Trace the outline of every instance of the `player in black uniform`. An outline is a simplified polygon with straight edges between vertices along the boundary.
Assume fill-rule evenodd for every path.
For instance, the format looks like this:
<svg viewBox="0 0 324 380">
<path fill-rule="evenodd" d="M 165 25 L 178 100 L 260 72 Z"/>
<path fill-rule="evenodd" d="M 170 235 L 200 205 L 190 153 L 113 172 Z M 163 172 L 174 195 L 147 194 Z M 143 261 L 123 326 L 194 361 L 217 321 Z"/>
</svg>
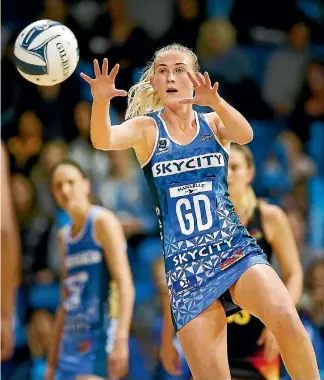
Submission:
<svg viewBox="0 0 324 380">
<path fill-rule="evenodd" d="M 295 304 L 299 301 L 302 290 L 303 275 L 296 244 L 285 213 L 278 207 L 257 199 L 250 184 L 254 175 L 254 164 L 252 154 L 247 147 L 232 144 L 229 167 L 228 184 L 231 199 L 242 223 L 246 226 L 249 232 L 257 241 L 259 245 L 267 256 L 268 262 L 272 261 L 273 253 L 278 261 L 283 280 Z M 279 351 L 274 337 L 259 319 L 243 310 L 228 318 L 228 350 L 229 362 L 232 376 L 236 379 L 262 380 L 279 378 Z"/>
<path fill-rule="evenodd" d="M 278 260 L 283 279 L 294 302 L 297 303 L 301 295 L 303 276 L 297 248 L 285 213 L 278 207 L 257 199 L 250 184 L 254 175 L 254 163 L 252 154 L 246 146 L 232 144 L 229 163 L 228 184 L 231 200 L 242 223 L 246 226 L 248 231 L 256 240 L 267 256 L 269 262 L 274 254 Z M 236 380 L 256 380 L 279 379 L 279 351 L 274 337 L 261 321 L 244 310 L 227 318 L 228 324 L 227 332 L 228 338 L 228 356 L 232 377 Z M 188 371 L 183 368 L 179 371 L 177 367 L 180 362 L 176 349 L 162 345 L 162 361 L 164 365 L 170 372 L 180 377 L 169 377 L 161 374 L 155 378 L 166 380 L 176 379 L 188 380 Z M 163 341 L 172 341 L 164 337 Z"/>
</svg>

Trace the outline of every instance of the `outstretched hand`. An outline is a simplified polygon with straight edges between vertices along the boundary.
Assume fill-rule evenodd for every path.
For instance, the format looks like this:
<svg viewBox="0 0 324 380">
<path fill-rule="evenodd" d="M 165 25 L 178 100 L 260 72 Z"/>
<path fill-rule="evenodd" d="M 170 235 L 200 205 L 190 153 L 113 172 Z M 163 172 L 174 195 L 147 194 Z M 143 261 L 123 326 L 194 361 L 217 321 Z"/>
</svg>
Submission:
<svg viewBox="0 0 324 380">
<path fill-rule="evenodd" d="M 92 78 L 82 72 L 81 77 L 90 85 L 93 98 L 94 101 L 110 100 L 114 97 L 119 96 L 127 96 L 127 92 L 123 90 L 116 89 L 115 84 L 115 79 L 119 70 L 119 64 L 116 64 L 108 76 L 108 59 L 104 58 L 101 71 L 98 60 L 94 60 L 94 68 L 95 78 Z"/>
<path fill-rule="evenodd" d="M 179 101 L 180 104 L 195 104 L 203 106 L 208 106 L 212 107 L 220 103 L 221 98 L 218 92 L 219 83 L 217 82 L 212 86 L 210 78 L 208 73 L 206 71 L 203 76 L 200 72 L 196 72 L 193 74 L 187 71 L 187 74 L 193 85 L 195 90 L 195 96 L 192 98 L 186 98 Z"/>
</svg>

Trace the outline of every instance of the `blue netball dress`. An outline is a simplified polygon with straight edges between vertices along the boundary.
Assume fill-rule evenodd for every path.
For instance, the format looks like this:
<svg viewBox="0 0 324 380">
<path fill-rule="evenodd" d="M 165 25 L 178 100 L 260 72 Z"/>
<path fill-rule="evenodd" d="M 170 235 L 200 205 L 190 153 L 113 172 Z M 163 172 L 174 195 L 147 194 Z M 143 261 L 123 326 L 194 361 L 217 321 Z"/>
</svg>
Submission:
<svg viewBox="0 0 324 380">
<path fill-rule="evenodd" d="M 109 292 L 110 277 L 104 257 L 103 249 L 96 240 L 94 234 L 94 222 L 97 215 L 104 210 L 100 207 L 94 205 L 90 210 L 83 229 L 77 237 L 72 239 L 70 235 L 71 229 L 68 225 L 65 229 L 65 236 L 66 254 L 65 263 L 67 270 L 67 275 L 63 285 L 66 289 L 68 294 L 63 306 L 66 312 L 66 317 L 63 329 L 60 348 L 57 375 L 58 380 L 72 380 L 78 375 L 95 375 L 107 378 L 107 354 L 112 347 L 115 334 L 116 320 L 110 317 L 108 298 L 112 296 Z"/>
<path fill-rule="evenodd" d="M 220 143 L 217 137 L 211 129 L 205 115 L 195 113 L 197 128 L 196 136 L 185 146 L 177 144 L 171 137 L 163 120 L 159 115 L 151 115 L 156 123 L 158 132 L 154 149 L 150 158 L 142 167 L 156 202 L 156 210 L 159 220 L 165 267 L 173 323 L 176 332 L 194 318 L 216 300 L 220 298 L 228 316 L 239 309 L 233 304 L 228 294 L 224 296 L 231 285 L 251 266 L 258 263 L 268 264 L 266 257 L 253 238 L 241 224 L 230 200 L 227 188 L 227 178 L 229 154 Z"/>
</svg>

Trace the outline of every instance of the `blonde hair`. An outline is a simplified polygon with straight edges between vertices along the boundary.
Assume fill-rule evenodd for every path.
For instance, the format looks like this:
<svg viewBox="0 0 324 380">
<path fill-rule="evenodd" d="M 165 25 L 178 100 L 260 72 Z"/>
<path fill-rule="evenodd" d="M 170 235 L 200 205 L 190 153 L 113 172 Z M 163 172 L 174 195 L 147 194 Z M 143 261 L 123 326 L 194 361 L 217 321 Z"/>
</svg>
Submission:
<svg viewBox="0 0 324 380">
<path fill-rule="evenodd" d="M 246 218 L 248 221 L 253 215 L 258 202 L 255 194 L 253 189 L 251 185 L 248 185 L 247 189 L 242 198 L 239 205 L 243 218 Z M 255 167 L 253 156 L 251 150 L 247 147 L 243 145 L 233 144 L 231 146 L 231 150 L 234 149 L 242 153 L 244 157 L 246 163 L 249 169 L 254 173 Z"/>
<path fill-rule="evenodd" d="M 190 58 L 194 71 L 199 71 L 198 58 L 194 52 L 181 44 L 173 43 L 160 49 L 155 52 L 153 60 L 148 63 L 144 70 L 138 83 L 137 83 L 130 88 L 128 98 L 128 105 L 125 117 L 127 119 L 146 114 L 149 112 L 161 111 L 163 108 L 163 104 L 160 98 L 153 88 L 150 82 L 155 73 L 155 62 L 157 58 L 165 53 L 173 51 L 178 51 L 183 53 Z"/>
<path fill-rule="evenodd" d="M 228 20 L 213 18 L 206 21 L 200 26 L 198 34 L 197 43 L 197 52 L 200 57 L 208 59 L 208 58 L 213 57 L 215 53 L 222 52 L 227 50 L 235 44 L 236 40 L 236 31 L 232 24 Z M 213 39 L 217 39 L 218 45 L 217 47 L 213 46 Z"/>
</svg>

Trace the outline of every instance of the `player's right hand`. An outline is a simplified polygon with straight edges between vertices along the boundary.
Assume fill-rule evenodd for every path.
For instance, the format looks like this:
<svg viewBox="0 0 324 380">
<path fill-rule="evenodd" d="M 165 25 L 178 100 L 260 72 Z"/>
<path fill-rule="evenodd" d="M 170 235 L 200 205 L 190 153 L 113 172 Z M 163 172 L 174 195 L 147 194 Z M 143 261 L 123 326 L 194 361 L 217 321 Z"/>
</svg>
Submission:
<svg viewBox="0 0 324 380">
<path fill-rule="evenodd" d="M 127 96 L 127 92 L 123 90 L 116 89 L 115 84 L 115 79 L 117 74 L 119 70 L 119 64 L 116 64 L 108 76 L 108 59 L 104 58 L 101 70 L 99 65 L 98 60 L 94 60 L 94 68 L 95 78 L 92 78 L 82 72 L 80 75 L 90 86 L 94 102 L 95 101 L 111 100 L 113 97 L 120 96 Z"/>
<path fill-rule="evenodd" d="M 168 344 L 162 344 L 161 350 L 160 352 L 160 356 L 162 364 L 166 371 L 172 375 L 177 376 L 181 375 L 182 374 L 182 370 L 181 369 L 182 365 L 180 355 L 178 351 L 172 343 Z"/>
</svg>

